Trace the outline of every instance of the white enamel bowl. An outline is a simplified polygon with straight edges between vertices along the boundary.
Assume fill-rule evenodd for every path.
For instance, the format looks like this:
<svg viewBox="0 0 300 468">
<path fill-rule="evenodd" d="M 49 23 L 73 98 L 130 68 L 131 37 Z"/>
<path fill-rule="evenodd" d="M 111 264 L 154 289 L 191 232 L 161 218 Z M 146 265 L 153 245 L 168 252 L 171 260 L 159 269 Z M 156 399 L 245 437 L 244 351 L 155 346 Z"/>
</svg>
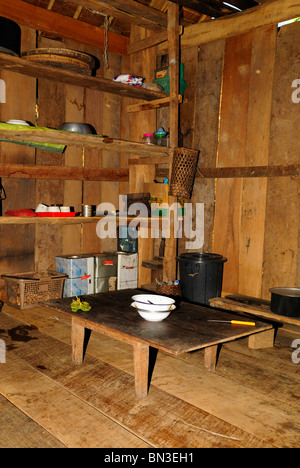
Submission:
<svg viewBox="0 0 300 468">
<path fill-rule="evenodd" d="M 131 304 L 131 305 L 136 308 L 139 315 L 147 321 L 156 322 L 162 321 L 163 320 L 169 316 L 172 310 L 173 310 L 177 307 L 174 305 L 169 306 L 169 310 L 161 311 L 152 311 L 139 309 L 140 306 L 141 305 L 135 302 Z"/>
<path fill-rule="evenodd" d="M 9 124 L 20 125 L 30 126 L 30 125 L 27 121 L 21 120 L 10 120 L 5 123 Z"/>
<path fill-rule="evenodd" d="M 171 310 L 173 310 L 169 308 L 175 304 L 175 300 L 169 297 L 151 294 L 140 294 L 132 297 L 133 301 L 137 304 L 137 308 L 144 311 L 161 312 Z"/>
</svg>

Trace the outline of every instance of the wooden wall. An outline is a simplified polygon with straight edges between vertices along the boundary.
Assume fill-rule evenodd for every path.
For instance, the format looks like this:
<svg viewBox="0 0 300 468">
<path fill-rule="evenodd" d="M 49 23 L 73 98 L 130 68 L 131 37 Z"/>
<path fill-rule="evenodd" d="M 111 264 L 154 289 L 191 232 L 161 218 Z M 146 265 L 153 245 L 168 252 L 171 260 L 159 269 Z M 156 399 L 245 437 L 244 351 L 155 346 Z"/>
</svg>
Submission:
<svg viewBox="0 0 300 468">
<path fill-rule="evenodd" d="M 300 105 L 292 101 L 292 82 L 299 78 L 298 67 L 300 24 L 296 23 L 277 30 L 276 26 L 259 28 L 238 37 L 183 49 L 181 59 L 185 66 L 185 80 L 188 85 L 180 112 L 180 124 L 184 137 L 184 146 L 200 149 L 200 167 L 225 167 L 299 163 L 299 142 L 297 125 Z M 269 298 L 269 288 L 273 286 L 300 286 L 299 224 L 299 178 L 284 177 L 270 178 L 235 178 L 203 179 L 197 176 L 192 201 L 205 204 L 204 241 L 203 250 L 219 253 L 228 258 L 224 271 L 223 291 Z M 1 122 L 13 118 L 35 121 L 37 104 L 39 124 L 56 128 L 64 121 L 76 120 L 92 124 L 99 133 L 140 141 L 146 124 L 153 130 L 162 123 L 155 113 L 127 117 L 119 97 L 42 80 L 37 80 L 8 72 L 1 72 L 1 77 L 7 83 L 7 103 L 0 105 Z M 0 273 L 14 272 L 48 268 L 54 263 L 55 255 L 116 249 L 116 240 L 99 242 L 94 225 L 57 227 L 45 225 L 34 228 L 30 226 L 1 226 Z M 3 211 L 15 208 L 34 208 L 39 202 L 71 204 L 78 210 L 82 203 L 97 204 L 102 201 L 118 202 L 119 184 L 106 182 L 55 181 L 3 179 L 8 198 L 3 204 Z M 120 166 L 119 155 L 78 148 L 68 148 L 64 155 L 56 155 L 16 145 L 1 143 L 1 161 L 49 164 L 86 165 Z M 135 67 L 137 73 L 150 73 L 154 57 L 151 51 L 142 52 L 142 59 L 130 58 L 122 61 L 120 57 L 110 53 L 110 68 L 104 69 L 101 51 L 69 41 L 36 36 L 35 31 L 22 27 L 22 50 L 38 46 L 63 46 L 83 50 L 99 57 L 101 66 L 97 73 L 108 78 Z M 120 190 L 123 194 L 141 187 L 142 181 L 132 177 L 129 184 L 123 184 Z M 154 168 L 150 166 L 142 177 L 153 178 Z M 134 27 L 132 40 L 143 33 Z M 126 166 L 127 156 L 121 155 L 121 164 Z M 179 244 L 179 253 L 184 250 L 184 239 Z"/>
<path fill-rule="evenodd" d="M 24 271 L 33 271 L 34 267 L 34 245 L 35 237 L 34 227 L 25 225 L 16 227 L 13 225 L 0 225 L 0 274 L 11 272 Z M 6 102 L 0 104 L 0 118 L 3 123 L 11 119 L 20 119 L 35 122 L 36 80 L 32 78 L 14 74 L 6 71 L 1 71 L 0 78 L 4 80 L 6 85 Z M 1 178 L 7 197 L 2 203 L 2 209 L 3 213 L 8 210 L 26 208 L 35 208 L 35 180 Z M 24 146 L 11 144 L 2 142 L 0 145 L 0 159 L 1 163 L 14 163 L 35 164 L 35 149 Z M 36 36 L 35 31 L 22 26 L 22 50 L 29 49 L 35 47 Z M 5 282 L 1 281 L 3 288 Z"/>
<path fill-rule="evenodd" d="M 42 79 L 38 80 L 9 72 L 1 72 L 0 78 L 5 79 L 7 87 L 6 104 L 0 104 L 1 122 L 12 118 L 26 120 L 39 125 L 57 129 L 64 121 L 85 122 L 91 124 L 99 134 L 105 134 L 116 138 L 120 138 L 120 97 Z M 76 253 L 88 253 L 106 250 L 117 250 L 117 239 L 107 239 L 101 240 L 96 236 L 96 223 L 87 225 L 61 226 L 46 225 L 33 226 L 19 225 L 1 226 L 0 274 L 11 272 L 40 271 L 47 269 L 54 265 L 56 255 Z M 7 209 L 30 208 L 35 209 L 38 203 L 72 205 L 76 211 L 81 211 L 81 204 L 90 204 L 97 205 L 102 202 L 113 202 L 118 209 L 119 184 L 115 182 L 88 182 L 74 181 L 9 179 L 5 178 L 3 182 L 8 198 L 3 203 L 3 214 Z M 1 162 L 48 165 L 59 165 L 101 167 L 119 167 L 119 155 L 111 152 L 102 152 L 91 148 L 71 147 L 67 148 L 63 155 L 48 152 L 8 143 L 2 143 L 0 151 Z M 105 67 L 103 61 L 103 51 L 68 40 L 38 36 L 34 30 L 22 27 L 22 51 L 37 47 L 63 47 L 83 51 L 95 56 L 100 60 L 100 67 L 97 71 L 97 75 L 112 78 L 121 72 L 121 57 L 115 54 L 109 54 L 109 68 Z"/>
<path fill-rule="evenodd" d="M 240 36 L 183 50 L 187 73 L 186 80 L 191 87 L 186 92 L 187 101 L 181 107 L 181 124 L 185 136 L 184 145 L 200 149 L 200 167 L 221 167 L 290 164 L 299 162 L 299 150 L 298 125 L 300 104 L 292 103 L 292 82 L 298 78 L 300 23 L 294 23 L 278 30 L 276 26 L 261 27 Z M 300 286 L 299 220 L 300 210 L 300 186 L 299 177 L 201 179 L 197 177 L 192 202 L 205 202 L 205 242 L 202 251 L 212 251 L 224 255 L 228 260 L 224 269 L 223 293 L 235 292 L 258 297 L 270 298 L 269 288 L 275 286 Z M 196 63 L 196 76 L 192 71 Z"/>
</svg>

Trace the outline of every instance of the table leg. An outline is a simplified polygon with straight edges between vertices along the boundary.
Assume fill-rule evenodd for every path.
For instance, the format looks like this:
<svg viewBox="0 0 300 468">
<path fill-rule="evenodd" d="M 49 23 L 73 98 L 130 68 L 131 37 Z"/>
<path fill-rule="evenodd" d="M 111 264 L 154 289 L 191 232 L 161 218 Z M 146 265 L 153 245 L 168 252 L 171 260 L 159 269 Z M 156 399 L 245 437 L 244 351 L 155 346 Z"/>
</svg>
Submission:
<svg viewBox="0 0 300 468">
<path fill-rule="evenodd" d="M 148 392 L 148 382 L 149 360 L 149 346 L 141 343 L 133 344 L 134 362 L 135 387 L 136 394 L 140 398 L 147 396 Z"/>
<path fill-rule="evenodd" d="M 214 345 L 212 346 L 206 347 L 204 353 L 204 368 L 210 371 L 214 371 L 216 366 L 217 353 L 218 349 L 218 345 Z"/>
<path fill-rule="evenodd" d="M 248 343 L 248 347 L 252 349 L 260 349 L 264 348 L 273 347 L 274 343 L 275 330 L 274 328 L 269 330 L 256 333 L 249 336 Z"/>
<path fill-rule="evenodd" d="M 84 347 L 85 327 L 78 323 L 75 318 L 72 318 L 72 332 L 71 336 L 72 340 L 72 358 L 74 363 L 77 364 L 81 364 L 83 361 Z"/>
</svg>

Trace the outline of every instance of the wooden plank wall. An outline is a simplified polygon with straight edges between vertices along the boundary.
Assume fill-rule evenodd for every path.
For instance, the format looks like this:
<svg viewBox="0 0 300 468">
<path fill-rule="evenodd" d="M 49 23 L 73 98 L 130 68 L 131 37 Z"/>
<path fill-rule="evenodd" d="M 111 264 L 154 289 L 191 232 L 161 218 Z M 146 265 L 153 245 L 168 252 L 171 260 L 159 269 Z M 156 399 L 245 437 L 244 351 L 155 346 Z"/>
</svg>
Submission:
<svg viewBox="0 0 300 468">
<path fill-rule="evenodd" d="M 266 207 L 266 220 L 264 254 L 264 269 L 262 289 L 263 295 L 267 294 L 269 287 L 278 286 L 300 286 L 300 178 L 286 177 L 282 178 L 272 178 L 268 180 Z M 292 93 L 296 90 L 292 86 L 293 81 L 300 78 L 299 66 L 300 42 L 300 23 L 296 22 L 280 29 L 277 40 L 276 55 L 274 74 L 272 109 L 269 156 L 269 164 L 299 163 L 300 157 L 300 143 L 298 129 L 300 103 L 293 102 Z"/>
<path fill-rule="evenodd" d="M 299 117 L 299 105 L 292 102 L 292 81 L 299 78 L 298 67 L 300 24 L 294 23 L 278 30 L 276 25 L 256 29 L 240 36 L 199 46 L 197 57 L 196 48 L 184 49 L 183 58 L 194 57 L 194 64 L 197 58 L 197 80 L 192 79 L 192 69 L 187 73 L 186 80 L 189 85 L 189 76 L 195 92 L 188 89 L 186 93 L 191 102 L 181 105 L 181 125 L 185 133 L 184 145 L 200 149 L 200 164 L 204 167 L 219 167 L 288 164 L 299 162 L 299 141 L 296 123 Z M 275 286 L 300 286 L 299 222 L 300 210 L 300 178 L 286 177 L 272 178 L 258 178 L 196 179 L 192 201 L 205 203 L 205 242 L 202 251 L 213 251 L 229 258 L 224 268 L 223 293 L 233 292 L 270 299 L 269 288 Z M 194 107 L 194 117 L 190 117 Z"/>
<path fill-rule="evenodd" d="M 36 124 L 36 103 L 38 112 L 37 125 L 58 128 L 64 121 L 86 122 L 92 125 L 98 133 L 120 138 L 120 97 L 42 79 L 38 80 L 9 72 L 1 72 L 1 78 L 7 82 L 6 104 L 0 104 L 1 122 L 12 118 L 26 120 Z M 55 255 L 77 253 L 89 253 L 104 250 L 116 251 L 117 245 L 116 239 L 99 240 L 96 236 L 96 223 L 87 225 L 61 226 L 46 225 L 30 226 L 1 226 L 0 273 L 43 270 L 55 265 Z M 3 183 L 7 193 L 7 199 L 3 204 L 3 210 L 22 208 L 35 208 L 38 203 L 71 205 L 80 212 L 82 203 L 96 205 L 103 201 L 115 203 L 118 209 L 119 183 L 107 182 L 10 179 L 4 179 Z M 119 167 L 119 155 L 88 148 L 74 147 L 67 148 L 63 155 L 12 144 L 1 143 L 1 162 L 49 165 L 62 165 L 96 167 Z M 105 68 L 103 61 L 103 51 L 91 46 L 85 46 L 74 41 L 37 35 L 35 30 L 22 27 L 22 51 L 37 47 L 61 47 L 84 51 L 98 58 L 101 66 L 97 71 L 97 75 L 112 78 L 121 72 L 121 56 L 109 53 L 109 68 Z"/>
<path fill-rule="evenodd" d="M 0 226 L 0 274 L 5 273 L 10 273 L 18 271 L 32 271 L 34 267 L 34 243 L 35 237 L 34 227 L 24 225 L 17 228 L 14 225 L 8 226 Z M 4 80 L 6 85 L 6 102 L 0 104 L 0 121 L 5 122 L 11 119 L 19 119 L 35 123 L 36 80 L 32 78 L 19 75 L 5 71 L 1 71 L 0 78 Z M 13 179 L 3 178 L 2 181 L 7 197 L 2 203 L 2 210 L 4 214 L 8 210 L 26 208 L 35 208 L 35 180 Z M 35 160 L 35 150 L 29 147 L 18 145 L 14 145 L 2 142 L 0 145 L 0 159 L 1 163 L 9 163 L 34 164 Z M 29 49 L 35 47 L 36 35 L 34 31 L 26 27 L 22 27 L 22 50 Z M 4 288 L 4 282 L 0 279 L 0 288 Z"/>
<path fill-rule="evenodd" d="M 143 138 L 143 134 L 156 131 L 156 111 L 153 109 L 129 114 L 129 116 L 124 115 L 130 129 L 130 140 L 141 142 Z M 151 48 L 132 54 L 129 61 L 127 61 L 128 73 L 133 73 L 145 78 L 145 81 L 151 83 L 154 78 L 154 67 L 156 56 L 156 52 L 155 48 Z M 140 228 L 140 235 L 145 237 L 143 243 L 139 242 L 139 286 L 151 283 L 151 269 L 142 267 L 142 259 L 147 260 L 152 260 L 153 256 L 153 240 L 149 234 L 147 228 Z M 155 165 L 141 165 L 132 167 L 130 171 L 129 188 L 129 193 L 144 193 L 144 183 L 152 182 L 155 178 Z M 133 42 L 141 40 L 154 34 L 132 24 L 131 29 L 130 41 Z M 123 128 L 125 135 L 128 129 Z"/>
</svg>

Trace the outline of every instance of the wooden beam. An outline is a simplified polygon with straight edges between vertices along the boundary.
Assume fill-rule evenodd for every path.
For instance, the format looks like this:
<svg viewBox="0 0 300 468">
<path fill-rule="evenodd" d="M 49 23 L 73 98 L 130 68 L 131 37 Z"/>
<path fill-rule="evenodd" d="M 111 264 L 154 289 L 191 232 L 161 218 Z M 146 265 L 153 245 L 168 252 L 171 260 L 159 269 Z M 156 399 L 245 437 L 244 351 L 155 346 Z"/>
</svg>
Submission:
<svg viewBox="0 0 300 468">
<path fill-rule="evenodd" d="M 129 166 L 138 165 L 150 165 L 157 164 L 155 165 L 162 164 L 170 164 L 170 157 L 164 156 L 154 156 L 150 157 L 145 157 L 141 158 L 129 159 L 128 162 Z M 166 171 L 166 175 L 164 176 L 168 177 L 168 169 Z"/>
<path fill-rule="evenodd" d="M 169 69 L 170 91 L 170 147 L 178 147 L 178 132 L 179 110 L 178 104 L 179 82 L 179 7 L 175 4 L 168 2 L 168 36 L 169 58 Z"/>
<path fill-rule="evenodd" d="M 147 49 L 155 46 L 159 44 L 168 40 L 168 35 L 167 31 L 162 31 L 164 32 L 158 33 L 140 41 L 134 42 L 128 45 L 127 50 L 129 55 L 133 53 Z M 179 28 L 179 34 L 181 35 L 183 32 L 183 28 L 181 25 Z"/>
<path fill-rule="evenodd" d="M 247 178 L 270 177 L 296 177 L 300 175 L 300 164 L 292 164 L 290 165 L 259 166 L 241 167 L 230 167 L 208 168 L 198 168 L 196 177 L 205 178 Z"/>
<path fill-rule="evenodd" d="M 227 5 L 227 7 L 220 2 L 214 0 L 210 0 L 209 2 L 201 0 L 169 0 L 178 5 L 186 7 L 190 9 L 199 13 L 204 14 L 210 17 L 219 17 L 231 13 L 231 11 L 237 11 L 233 8 Z"/>
<path fill-rule="evenodd" d="M 161 30 L 163 28 L 167 29 L 167 15 L 163 12 L 132 0 L 72 0 L 72 3 L 97 12 L 103 15 L 112 16 L 117 19 L 126 23 L 135 24 L 141 27 L 152 30 L 157 31 Z"/>
<path fill-rule="evenodd" d="M 169 106 L 170 104 L 170 98 L 168 95 L 168 97 L 156 100 L 149 102 L 142 102 L 144 103 L 130 105 L 126 107 L 126 111 L 129 112 L 135 112 L 147 110 L 151 109 L 155 109 Z M 182 96 L 178 94 L 178 103 L 182 103 Z"/>
<path fill-rule="evenodd" d="M 153 35 L 144 39 L 140 41 L 134 42 L 128 45 L 127 50 L 129 55 L 138 52 L 155 46 L 168 40 L 168 35 L 167 31 L 163 31 L 163 32 Z"/>
<path fill-rule="evenodd" d="M 57 180 L 61 179 L 65 180 L 114 181 L 129 181 L 129 169 L 101 168 L 88 168 L 78 167 L 56 166 L 25 166 L 22 164 L 0 164 L 0 177 L 31 179 L 46 179 Z"/>
<path fill-rule="evenodd" d="M 168 1 L 168 37 L 169 59 L 169 71 L 170 93 L 170 119 L 169 123 L 170 127 L 170 148 L 178 147 L 179 106 L 178 104 L 179 82 L 179 66 L 180 62 L 179 53 L 179 6 Z M 164 256 L 163 261 L 163 281 L 167 282 L 176 280 L 176 250 L 177 240 L 173 235 L 166 239 Z M 170 220 L 170 232 L 174 232 L 174 213 Z M 169 203 L 171 204 L 177 201 L 176 197 L 169 196 Z M 169 180 L 171 180 L 172 163 L 169 166 Z"/>
<path fill-rule="evenodd" d="M 6 0 L 0 0 L 0 15 L 12 20 L 22 25 L 45 32 L 51 33 L 89 45 L 104 49 L 105 44 L 104 29 L 76 20 L 48 10 L 32 5 L 21 0 L 15 0 L 11 3 Z M 129 38 L 113 32 L 108 32 L 108 47 L 110 52 L 116 53 L 122 55 L 127 55 L 127 45 L 129 42 Z"/>
<path fill-rule="evenodd" d="M 295 18 L 300 16 L 300 4 L 291 0 L 271 0 L 251 9 L 214 20 L 207 21 L 199 23 L 186 27 L 181 39 L 181 43 L 182 47 L 190 47 L 220 39 L 224 39 L 245 33 L 253 29 L 268 25 L 276 24 L 283 21 Z"/>
</svg>

